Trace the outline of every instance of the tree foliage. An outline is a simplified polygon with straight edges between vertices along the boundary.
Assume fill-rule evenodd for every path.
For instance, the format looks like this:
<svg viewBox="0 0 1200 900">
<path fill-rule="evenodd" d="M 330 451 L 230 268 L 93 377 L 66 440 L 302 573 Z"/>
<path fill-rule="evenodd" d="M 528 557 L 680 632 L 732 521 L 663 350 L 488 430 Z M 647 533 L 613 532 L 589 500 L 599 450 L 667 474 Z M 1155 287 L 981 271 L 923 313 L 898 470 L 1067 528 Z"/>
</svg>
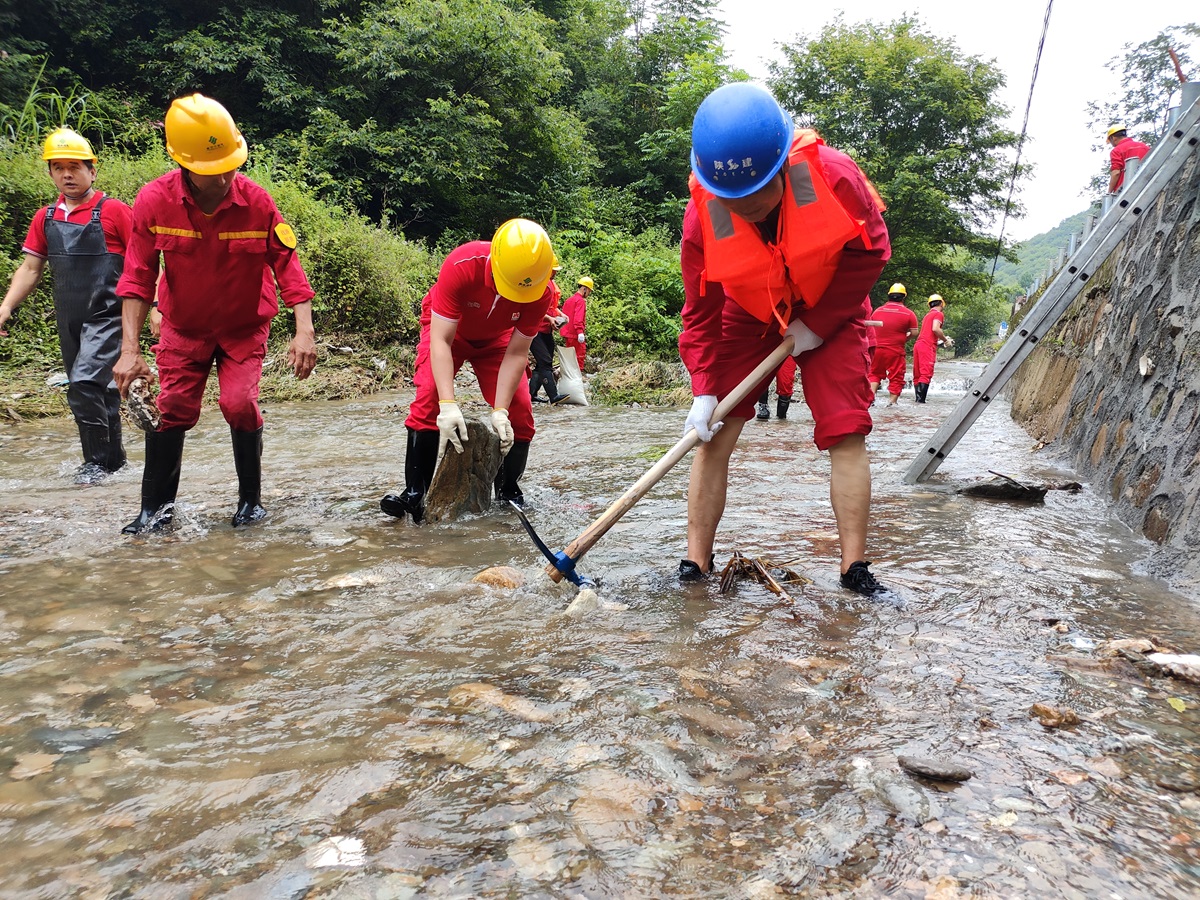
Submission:
<svg viewBox="0 0 1200 900">
<path fill-rule="evenodd" d="M 954 252 L 960 248 L 970 256 L 993 256 L 997 240 L 986 232 L 1004 208 L 1011 167 L 1008 156 L 1019 137 L 1001 124 L 1008 111 L 995 98 L 1005 79 L 995 62 L 961 54 L 953 42 L 928 34 L 918 20 L 906 16 L 886 25 L 869 22 L 847 26 L 840 18 L 815 37 L 782 45 L 783 61 L 771 65 L 771 86 L 801 124 L 815 128 L 829 144 L 850 154 L 875 183 L 888 206 L 885 216 L 892 239 L 893 257 L 880 282 L 903 281 L 926 293 L 978 290 L 987 284 L 986 274 L 964 270 Z"/>
</svg>

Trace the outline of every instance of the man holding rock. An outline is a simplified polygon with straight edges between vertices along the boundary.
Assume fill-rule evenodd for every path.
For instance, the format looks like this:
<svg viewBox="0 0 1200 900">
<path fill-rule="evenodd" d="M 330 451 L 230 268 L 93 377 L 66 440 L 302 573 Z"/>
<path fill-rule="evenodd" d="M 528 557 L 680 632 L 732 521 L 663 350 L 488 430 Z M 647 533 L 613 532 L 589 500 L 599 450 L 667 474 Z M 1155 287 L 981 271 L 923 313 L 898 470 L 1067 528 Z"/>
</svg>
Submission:
<svg viewBox="0 0 1200 900">
<path fill-rule="evenodd" d="M 549 285 L 556 261 L 548 235 L 539 224 L 519 217 L 500 225 L 491 241 L 471 241 L 453 250 L 443 262 L 437 280 L 422 301 L 421 330 L 414 376 L 416 391 L 406 422 L 405 491 L 385 495 L 379 503 L 384 513 L 399 518 L 409 515 L 415 523 L 423 519 L 425 497 L 439 459 L 448 444 L 461 453 L 467 436 L 467 424 L 456 400 L 455 375 L 465 362 L 470 361 L 485 400 L 492 406 L 491 421 L 498 435 L 504 459 L 495 484 L 497 499 L 525 502 L 519 486 L 535 431 L 529 387 L 524 376 L 530 345 L 550 306 L 552 296 Z"/>
</svg>

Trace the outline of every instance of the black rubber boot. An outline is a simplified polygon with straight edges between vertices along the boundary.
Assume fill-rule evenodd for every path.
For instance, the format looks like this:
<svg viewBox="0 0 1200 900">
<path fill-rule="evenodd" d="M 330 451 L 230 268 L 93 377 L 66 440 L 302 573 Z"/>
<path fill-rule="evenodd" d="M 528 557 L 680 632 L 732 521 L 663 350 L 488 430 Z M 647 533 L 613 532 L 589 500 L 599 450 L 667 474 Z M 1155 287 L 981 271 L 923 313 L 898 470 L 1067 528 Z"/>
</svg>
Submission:
<svg viewBox="0 0 1200 900">
<path fill-rule="evenodd" d="M 788 410 L 792 399 L 790 396 L 777 396 L 776 415 L 778 419 L 786 419 Z"/>
<path fill-rule="evenodd" d="M 530 441 L 515 442 L 503 460 L 495 481 L 495 498 L 500 501 L 511 501 L 524 508 L 523 494 L 519 485 L 519 481 L 525 470 L 529 453 Z"/>
<path fill-rule="evenodd" d="M 914 387 L 915 399 L 917 403 L 925 403 L 929 385 L 929 383 L 915 382 Z"/>
<path fill-rule="evenodd" d="M 123 446 L 121 414 L 121 401 L 120 394 L 116 391 L 109 391 L 106 397 L 109 443 L 109 451 L 107 467 L 110 472 L 116 472 L 125 466 L 127 462 L 127 456 Z"/>
<path fill-rule="evenodd" d="M 261 459 L 263 444 L 263 428 L 248 432 L 236 430 L 231 427 L 231 434 L 235 467 L 237 473 L 239 489 L 239 502 L 231 523 L 233 527 L 256 523 L 266 518 L 267 513 L 261 504 Z"/>
<path fill-rule="evenodd" d="M 108 466 L 110 454 L 109 431 L 107 425 L 88 425 L 77 422 L 84 461 L 82 466 L 75 472 L 75 484 L 94 484 L 104 480 L 110 473 Z"/>
<path fill-rule="evenodd" d="M 770 418 L 769 403 L 769 390 L 764 392 L 757 401 L 756 419 L 761 420 L 766 420 Z"/>
<path fill-rule="evenodd" d="M 138 516 L 121 530 L 125 534 L 133 534 L 163 530 L 172 523 L 174 506 L 180 478 L 182 455 L 186 431 L 182 427 L 146 433 L 146 451 L 141 493 L 142 508 Z"/>
<path fill-rule="evenodd" d="M 423 517 L 425 493 L 430 485 L 437 465 L 439 441 L 439 431 L 419 431 L 408 427 L 405 463 L 406 488 L 401 494 L 390 493 L 381 498 L 380 507 L 385 514 L 402 519 L 406 514 L 411 515 L 414 523 L 419 523 Z"/>
</svg>

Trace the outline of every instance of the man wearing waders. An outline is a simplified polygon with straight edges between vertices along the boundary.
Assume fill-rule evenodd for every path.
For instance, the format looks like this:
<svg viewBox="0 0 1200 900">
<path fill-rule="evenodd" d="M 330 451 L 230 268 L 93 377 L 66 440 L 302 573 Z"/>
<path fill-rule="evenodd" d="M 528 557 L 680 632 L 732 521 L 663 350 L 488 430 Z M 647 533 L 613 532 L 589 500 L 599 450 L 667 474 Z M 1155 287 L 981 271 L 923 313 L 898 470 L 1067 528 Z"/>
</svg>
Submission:
<svg viewBox="0 0 1200 900">
<path fill-rule="evenodd" d="M 130 234 L 131 214 L 129 206 L 94 189 L 97 159 L 87 139 L 68 128 L 57 129 L 47 139 L 42 153 L 52 179 L 60 191 L 58 201 L 35 214 L 22 249 L 25 255 L 0 306 L 0 337 L 14 309 L 34 291 L 49 261 L 53 277 L 53 292 L 62 358 L 69 382 L 66 398 L 79 430 L 84 462 L 75 475 L 76 484 L 94 483 L 122 467 L 126 460 L 121 437 L 120 396 L 112 379 L 112 368 L 119 355 L 121 336 L 121 310 L 116 291 Z"/>
<path fill-rule="evenodd" d="M 122 532 L 136 534 L 164 527 L 172 521 L 186 432 L 197 424 L 207 380 L 215 364 L 219 384 L 219 407 L 230 427 L 238 486 L 238 504 L 231 523 L 235 527 L 257 522 L 267 515 L 261 504 L 261 466 L 263 419 L 257 400 L 271 322 L 278 311 L 277 293 L 295 314 L 295 332 L 286 359 L 298 379 L 307 378 L 317 363 L 311 305 L 314 294 L 295 251 L 297 240 L 267 191 L 237 171 L 247 158 L 248 148 L 228 111 L 216 101 L 196 93 L 174 101 L 164 118 L 167 152 L 181 167 L 146 184 L 137 195 L 126 268 L 116 290 L 123 302 L 123 342 L 114 375 L 123 396 L 136 378 L 151 376 L 137 341 L 157 291 L 162 333 L 155 349 L 160 390 L 157 400 L 162 422 L 157 431 L 147 433 L 140 513 Z"/>
</svg>

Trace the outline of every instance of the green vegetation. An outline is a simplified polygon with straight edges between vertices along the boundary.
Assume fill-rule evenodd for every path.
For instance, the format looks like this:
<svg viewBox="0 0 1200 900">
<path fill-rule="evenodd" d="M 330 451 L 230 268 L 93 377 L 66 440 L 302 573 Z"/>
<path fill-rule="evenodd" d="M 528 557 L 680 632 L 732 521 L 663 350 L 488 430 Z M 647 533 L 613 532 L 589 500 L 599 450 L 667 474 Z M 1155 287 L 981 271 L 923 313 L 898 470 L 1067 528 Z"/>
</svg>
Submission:
<svg viewBox="0 0 1200 900">
<path fill-rule="evenodd" d="M 252 148 L 247 174 L 268 187 L 300 236 L 302 259 L 318 293 L 314 308 L 330 369 L 361 370 L 371 385 L 392 383 L 373 360 L 400 367 L 416 336 L 418 307 L 446 251 L 463 240 L 487 236 L 506 218 L 521 214 L 544 222 L 554 239 L 565 293 L 585 271 L 597 280 L 588 326 L 593 358 L 666 361 L 674 372 L 682 295 L 677 254 L 681 213 L 686 200 L 691 119 L 700 100 L 717 85 L 747 77 L 726 64 L 715 0 L 529 0 L 249 0 L 195 4 L 102 0 L 85 6 L 6 4 L 0 52 L 0 279 L 12 275 L 31 215 L 53 195 L 38 148 L 49 129 L 68 123 L 91 139 L 101 155 L 100 187 L 125 200 L 170 165 L 162 150 L 162 118 L 171 98 L 197 90 L 219 99 L 230 109 Z M 987 268 L 996 246 L 986 233 L 1001 207 L 1014 135 L 999 125 L 1006 111 L 995 100 L 1004 80 L 992 62 L 966 55 L 905 15 L 890 24 L 834 24 L 814 37 L 796 36 L 784 45 L 771 85 L 789 110 L 856 158 L 885 198 L 894 254 L 881 284 L 904 280 L 919 314 L 928 293 L 943 293 L 960 353 L 985 344 L 1019 285 L 990 288 Z M 45 284 L 13 321 L 13 337 L 0 342 L 0 370 L 58 367 L 50 295 Z M 676 390 L 664 384 L 611 387 L 608 397 L 641 402 Z M 357 348 L 345 360 L 335 346 Z"/>
</svg>

